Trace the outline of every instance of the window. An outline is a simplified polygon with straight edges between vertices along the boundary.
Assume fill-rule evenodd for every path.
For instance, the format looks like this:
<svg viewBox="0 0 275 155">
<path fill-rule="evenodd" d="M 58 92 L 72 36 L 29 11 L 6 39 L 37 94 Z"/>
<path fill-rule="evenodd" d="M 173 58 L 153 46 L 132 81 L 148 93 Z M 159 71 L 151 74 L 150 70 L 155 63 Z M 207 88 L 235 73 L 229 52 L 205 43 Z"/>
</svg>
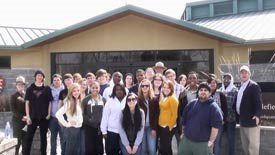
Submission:
<svg viewBox="0 0 275 155">
<path fill-rule="evenodd" d="M 11 67 L 11 56 L 0 56 L 0 68 L 3 69 L 10 69 Z"/>
<path fill-rule="evenodd" d="M 271 50 L 267 51 L 252 51 L 250 57 L 250 64 L 262 64 L 275 63 L 275 51 Z"/>
<path fill-rule="evenodd" d="M 242 13 L 243 12 L 247 12 L 254 11 L 258 10 L 258 0 L 238 0 L 238 12 Z"/>
<path fill-rule="evenodd" d="M 51 56 L 51 70 L 52 74 L 57 73 L 64 75 L 66 73 L 73 73 L 78 72 L 84 75 L 88 72 L 92 72 L 95 73 L 98 69 L 103 68 L 111 73 L 115 71 L 119 71 L 123 73 L 132 72 L 130 73 L 135 73 L 136 69 L 146 69 L 147 67 L 154 66 L 157 61 L 161 61 L 169 68 L 173 68 L 177 74 L 182 73 L 186 74 L 191 70 L 195 71 L 214 72 L 213 59 L 213 50 L 209 49 L 204 50 L 200 49 L 198 50 L 159 50 L 137 51 L 122 51 L 90 52 L 63 53 L 53 53 Z"/>
<path fill-rule="evenodd" d="M 214 15 L 216 16 L 220 15 L 224 15 L 233 14 L 233 1 L 230 1 L 226 2 L 214 3 Z"/>
<path fill-rule="evenodd" d="M 273 0 L 263 0 L 263 8 L 266 9 L 270 9 L 275 8 L 275 1 Z"/>
<path fill-rule="evenodd" d="M 192 19 L 194 19 L 208 17 L 210 16 L 209 6 L 208 4 L 206 5 L 193 6 L 191 10 Z"/>
</svg>

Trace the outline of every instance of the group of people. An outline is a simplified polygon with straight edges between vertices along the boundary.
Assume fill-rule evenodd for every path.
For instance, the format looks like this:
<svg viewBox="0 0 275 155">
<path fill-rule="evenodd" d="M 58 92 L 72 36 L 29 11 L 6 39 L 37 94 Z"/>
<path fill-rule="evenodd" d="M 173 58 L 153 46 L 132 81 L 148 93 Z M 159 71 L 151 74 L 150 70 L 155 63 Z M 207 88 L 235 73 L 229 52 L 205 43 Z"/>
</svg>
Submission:
<svg viewBox="0 0 275 155">
<path fill-rule="evenodd" d="M 155 66 L 137 70 L 135 76 L 137 82 L 134 85 L 134 77 L 133 73 L 127 73 L 124 78 L 121 72 L 114 72 L 109 80 L 107 71 L 101 68 L 94 74 L 88 72 L 84 78 L 78 73 L 74 74 L 66 73 L 63 77 L 55 73 L 52 78 L 52 83 L 49 87 L 44 84 L 45 74 L 41 71 L 36 71 L 34 75 L 34 81 L 25 91 L 24 87 L 26 83 L 24 77 L 20 76 L 16 77 L 16 84 L 17 92 L 11 96 L 11 107 L 13 114 L 13 123 L 14 137 L 18 137 L 18 144 L 16 148 L 16 155 L 22 143 L 22 153 L 26 155 L 30 154 L 34 134 L 38 125 L 40 130 L 41 154 L 46 155 L 47 141 L 47 133 L 49 128 L 51 134 L 50 141 L 52 155 L 56 155 L 57 135 L 60 137 L 61 154 L 72 155 L 80 154 L 93 155 L 117 155 L 121 154 L 126 155 L 173 155 L 171 142 L 174 135 L 177 139 L 178 155 L 201 155 L 212 154 L 219 155 L 222 134 L 227 133 L 229 154 L 234 155 L 236 121 L 239 117 L 242 147 L 247 155 L 259 154 L 259 143 L 260 135 L 259 120 L 261 113 L 261 91 L 259 85 L 250 79 L 251 74 L 248 66 L 241 66 L 240 71 L 240 77 L 242 84 L 239 90 L 235 87 L 232 75 L 228 73 L 222 75 L 221 87 L 218 89 L 219 81 L 214 74 L 210 74 L 204 82 L 199 82 L 197 73 L 192 71 L 187 76 L 183 74 L 177 78 L 176 73 L 173 69 L 167 69 L 162 62 L 157 62 Z M 21 130 L 27 124 L 27 133 Z"/>
</svg>

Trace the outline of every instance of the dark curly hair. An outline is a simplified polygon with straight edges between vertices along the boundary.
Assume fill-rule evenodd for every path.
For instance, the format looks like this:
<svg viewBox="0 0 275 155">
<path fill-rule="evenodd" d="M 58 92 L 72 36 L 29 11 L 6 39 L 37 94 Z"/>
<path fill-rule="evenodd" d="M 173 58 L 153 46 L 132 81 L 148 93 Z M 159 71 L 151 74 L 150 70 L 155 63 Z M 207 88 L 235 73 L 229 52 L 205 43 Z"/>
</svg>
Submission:
<svg viewBox="0 0 275 155">
<path fill-rule="evenodd" d="M 133 96 L 137 99 L 137 95 L 133 93 L 129 93 L 126 98 L 126 102 L 125 107 L 122 112 L 123 116 L 122 114 L 122 126 L 125 131 L 126 131 L 130 128 L 131 120 L 133 120 L 129 118 L 131 118 L 131 114 L 130 109 L 127 103 L 127 101 L 128 97 Z M 136 132 L 140 130 L 141 130 L 142 126 L 142 118 L 140 109 L 137 103 L 135 107 L 134 118 L 134 127 Z"/>
</svg>

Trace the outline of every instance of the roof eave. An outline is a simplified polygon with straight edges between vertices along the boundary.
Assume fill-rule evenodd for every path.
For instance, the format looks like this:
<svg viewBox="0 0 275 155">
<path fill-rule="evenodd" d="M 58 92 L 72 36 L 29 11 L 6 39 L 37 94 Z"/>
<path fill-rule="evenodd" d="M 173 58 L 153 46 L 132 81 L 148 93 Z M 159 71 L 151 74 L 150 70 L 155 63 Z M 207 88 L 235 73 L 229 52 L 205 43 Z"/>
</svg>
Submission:
<svg viewBox="0 0 275 155">
<path fill-rule="evenodd" d="M 275 43 L 275 39 L 260 39 L 258 40 L 247 40 L 243 43 L 247 45 L 258 44 L 264 44 Z"/>
<path fill-rule="evenodd" d="M 24 49 L 20 46 L 0 46 L 0 50 L 21 50 Z"/>
</svg>

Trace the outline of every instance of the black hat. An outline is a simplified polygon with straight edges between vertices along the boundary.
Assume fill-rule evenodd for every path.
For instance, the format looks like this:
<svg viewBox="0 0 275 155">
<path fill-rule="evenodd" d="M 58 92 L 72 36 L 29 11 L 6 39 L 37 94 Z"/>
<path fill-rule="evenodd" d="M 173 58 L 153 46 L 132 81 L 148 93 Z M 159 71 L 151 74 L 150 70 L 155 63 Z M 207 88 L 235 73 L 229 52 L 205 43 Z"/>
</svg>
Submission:
<svg viewBox="0 0 275 155">
<path fill-rule="evenodd" d="M 210 88 L 208 84 L 205 82 L 203 82 L 199 84 L 198 91 L 202 88 L 204 88 L 208 90 L 210 93 Z"/>
<path fill-rule="evenodd" d="M 34 73 L 34 77 L 35 77 L 39 74 L 40 74 L 44 77 L 42 78 L 45 78 L 45 74 L 40 70 L 38 70 Z"/>
</svg>

